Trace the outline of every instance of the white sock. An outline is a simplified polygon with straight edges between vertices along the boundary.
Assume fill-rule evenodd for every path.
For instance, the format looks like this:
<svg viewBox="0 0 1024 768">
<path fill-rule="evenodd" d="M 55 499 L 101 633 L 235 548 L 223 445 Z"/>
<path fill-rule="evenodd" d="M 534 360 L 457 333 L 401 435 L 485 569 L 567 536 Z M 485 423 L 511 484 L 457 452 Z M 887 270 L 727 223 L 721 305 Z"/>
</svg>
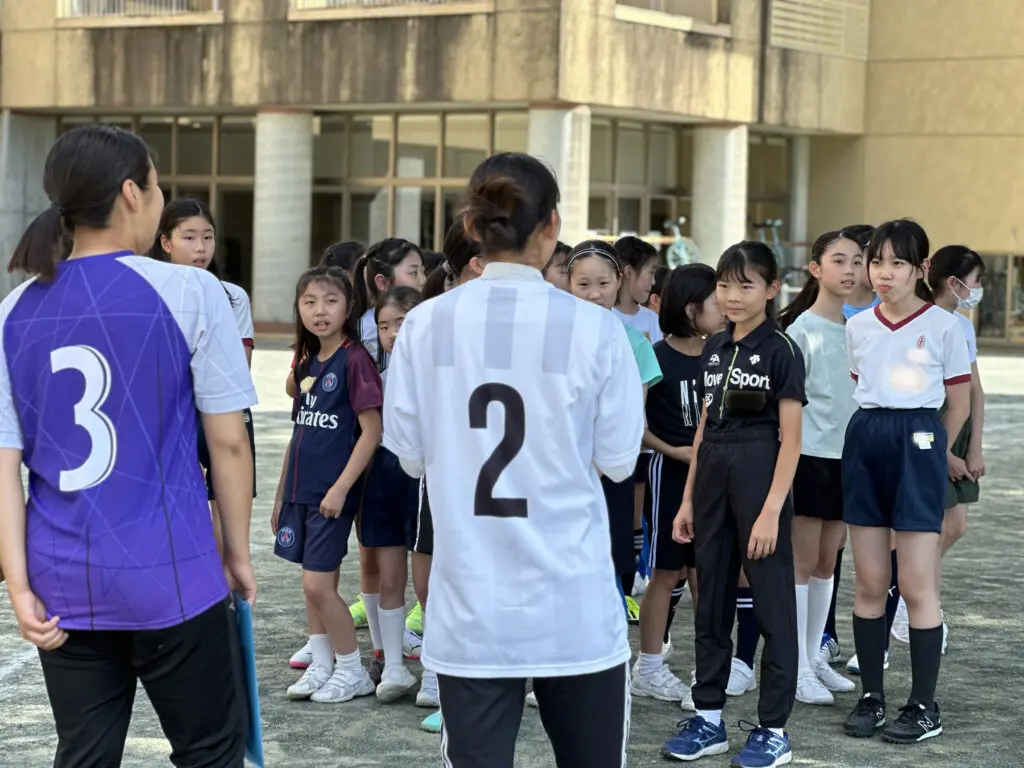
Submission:
<svg viewBox="0 0 1024 768">
<path fill-rule="evenodd" d="M 656 672 L 664 663 L 660 653 L 654 654 L 649 654 L 641 652 L 638 658 L 638 674 L 643 675 L 652 674 Z"/>
<path fill-rule="evenodd" d="M 768 728 L 771 732 L 780 737 L 784 737 L 784 728 Z"/>
<path fill-rule="evenodd" d="M 315 665 L 319 664 L 329 670 L 333 668 L 334 651 L 328 634 L 319 634 L 317 635 L 310 635 L 309 640 L 312 653 L 312 663 Z"/>
<path fill-rule="evenodd" d="M 808 585 L 797 584 L 795 588 L 797 623 L 798 661 L 798 674 L 809 670 L 807 638 L 808 608 Z"/>
<path fill-rule="evenodd" d="M 722 710 L 697 710 L 696 715 L 703 718 L 708 723 L 713 726 L 717 727 L 721 725 Z"/>
<path fill-rule="evenodd" d="M 334 653 L 336 667 L 352 670 L 359 670 L 363 668 L 358 648 L 353 652 L 349 654 Z"/>
<path fill-rule="evenodd" d="M 831 603 L 834 580 L 831 576 L 825 580 L 810 576 L 807 595 L 807 615 L 806 646 L 808 654 L 812 654 L 819 648 L 826 624 Z"/>
<path fill-rule="evenodd" d="M 380 629 L 385 661 L 385 668 L 395 665 L 403 665 L 403 641 L 405 629 L 405 608 L 404 606 L 394 609 L 386 609 L 380 608 L 378 612 Z"/>
<path fill-rule="evenodd" d="M 378 616 L 380 595 L 362 593 L 361 597 L 363 601 L 374 651 L 383 649 L 382 640 L 381 628 Z"/>
</svg>

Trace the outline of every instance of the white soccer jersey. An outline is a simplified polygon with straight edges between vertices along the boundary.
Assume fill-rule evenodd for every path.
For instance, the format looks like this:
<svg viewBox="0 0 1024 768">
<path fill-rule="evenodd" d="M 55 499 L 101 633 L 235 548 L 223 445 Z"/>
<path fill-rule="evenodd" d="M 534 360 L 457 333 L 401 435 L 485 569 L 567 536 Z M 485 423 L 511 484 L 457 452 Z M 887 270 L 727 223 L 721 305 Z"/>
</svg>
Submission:
<svg viewBox="0 0 1024 768">
<path fill-rule="evenodd" d="M 608 513 L 598 471 L 635 465 L 644 428 L 642 386 L 624 328 L 613 314 L 548 285 L 538 270 L 520 265 L 491 263 L 481 277 L 413 309 L 406 318 L 392 356 L 385 399 L 383 444 L 405 462 L 426 467 L 435 534 L 429 624 L 423 648 L 423 665 L 439 673 L 469 678 L 540 677 L 590 674 L 622 664 L 630 658 L 623 605 L 612 564 Z"/>
<path fill-rule="evenodd" d="M 248 294 L 238 285 L 224 281 L 221 282 L 228 294 L 243 345 L 251 349 L 254 345 L 254 326 L 252 317 L 250 300 Z"/>
<path fill-rule="evenodd" d="M 959 322 L 953 314 L 929 304 L 895 325 L 883 316 L 879 307 L 860 313 L 849 320 L 846 327 L 847 346 L 850 357 L 851 373 L 857 383 L 854 397 L 861 408 L 891 408 L 896 409 L 939 408 L 945 400 L 945 386 L 970 381 L 970 362 L 967 342 Z"/>
</svg>

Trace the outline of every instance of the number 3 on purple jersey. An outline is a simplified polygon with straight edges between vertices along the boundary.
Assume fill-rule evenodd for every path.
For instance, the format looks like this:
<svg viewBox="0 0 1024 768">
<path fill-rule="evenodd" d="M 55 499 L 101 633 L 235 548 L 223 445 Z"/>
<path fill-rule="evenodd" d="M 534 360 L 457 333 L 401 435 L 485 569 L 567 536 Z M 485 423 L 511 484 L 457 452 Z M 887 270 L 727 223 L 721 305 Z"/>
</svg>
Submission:
<svg viewBox="0 0 1024 768">
<path fill-rule="evenodd" d="M 69 370 L 77 371 L 84 379 L 84 390 L 81 398 L 74 406 L 74 422 L 88 433 L 91 443 L 90 453 L 82 464 L 73 470 L 61 470 L 59 480 L 60 491 L 66 493 L 80 491 L 99 485 L 109 477 L 113 470 L 117 455 L 117 437 L 115 428 L 109 417 L 100 410 L 110 393 L 111 373 L 108 361 L 97 349 L 85 345 L 74 345 L 52 350 L 50 356 L 51 369 L 54 374 Z"/>
</svg>

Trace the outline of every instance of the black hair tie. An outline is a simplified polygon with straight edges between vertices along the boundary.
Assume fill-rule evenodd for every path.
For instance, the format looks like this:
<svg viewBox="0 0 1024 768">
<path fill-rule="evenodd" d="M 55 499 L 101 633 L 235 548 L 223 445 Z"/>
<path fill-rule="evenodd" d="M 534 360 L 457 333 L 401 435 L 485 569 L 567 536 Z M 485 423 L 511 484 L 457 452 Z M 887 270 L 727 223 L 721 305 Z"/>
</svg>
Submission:
<svg viewBox="0 0 1024 768">
<path fill-rule="evenodd" d="M 52 207 L 57 210 L 60 216 L 63 217 L 65 216 L 67 212 L 65 207 L 62 206 L 56 202 L 52 202 Z"/>
</svg>

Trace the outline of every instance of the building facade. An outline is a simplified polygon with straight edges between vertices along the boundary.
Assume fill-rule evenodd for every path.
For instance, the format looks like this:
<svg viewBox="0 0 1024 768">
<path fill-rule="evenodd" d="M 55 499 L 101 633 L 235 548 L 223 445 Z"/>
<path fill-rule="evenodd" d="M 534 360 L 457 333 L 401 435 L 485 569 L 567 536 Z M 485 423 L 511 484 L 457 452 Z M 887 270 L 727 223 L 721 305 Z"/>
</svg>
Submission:
<svg viewBox="0 0 1024 768">
<path fill-rule="evenodd" d="M 1011 0 L 977 0 L 969 4 L 922 0 L 36 0 L 4 3 L 0 143 L 0 241 L 9 253 L 26 222 L 47 203 L 39 179 L 47 147 L 59 133 L 83 122 L 115 123 L 135 130 L 153 146 L 166 196 L 200 196 L 218 216 L 219 262 L 225 276 L 249 289 L 258 324 L 290 322 L 294 280 L 333 240 L 353 239 L 368 243 L 392 233 L 436 249 L 458 209 L 459 195 L 475 165 L 494 151 L 519 150 L 545 157 L 562 184 L 563 240 L 634 233 L 664 244 L 675 238 L 670 222 L 679 221 L 711 263 L 728 244 L 747 237 L 781 238 L 793 263 L 804 261 L 806 240 L 825 228 L 901 215 L 918 217 L 939 243 L 963 240 L 988 254 L 990 281 L 999 281 L 1008 304 L 981 329 L 983 336 L 1011 336 L 1016 262 L 1010 227 L 1016 160 L 999 162 L 1013 147 L 1011 114 L 991 126 L 1001 139 L 989 142 L 970 126 L 988 124 L 969 109 L 999 109 L 998 89 L 1012 74 L 977 71 L 977 52 L 997 36 L 1009 56 L 1023 45 L 998 20 L 1001 11 L 1012 15 Z M 958 104 L 947 78 L 959 83 L 970 104 Z"/>
</svg>

